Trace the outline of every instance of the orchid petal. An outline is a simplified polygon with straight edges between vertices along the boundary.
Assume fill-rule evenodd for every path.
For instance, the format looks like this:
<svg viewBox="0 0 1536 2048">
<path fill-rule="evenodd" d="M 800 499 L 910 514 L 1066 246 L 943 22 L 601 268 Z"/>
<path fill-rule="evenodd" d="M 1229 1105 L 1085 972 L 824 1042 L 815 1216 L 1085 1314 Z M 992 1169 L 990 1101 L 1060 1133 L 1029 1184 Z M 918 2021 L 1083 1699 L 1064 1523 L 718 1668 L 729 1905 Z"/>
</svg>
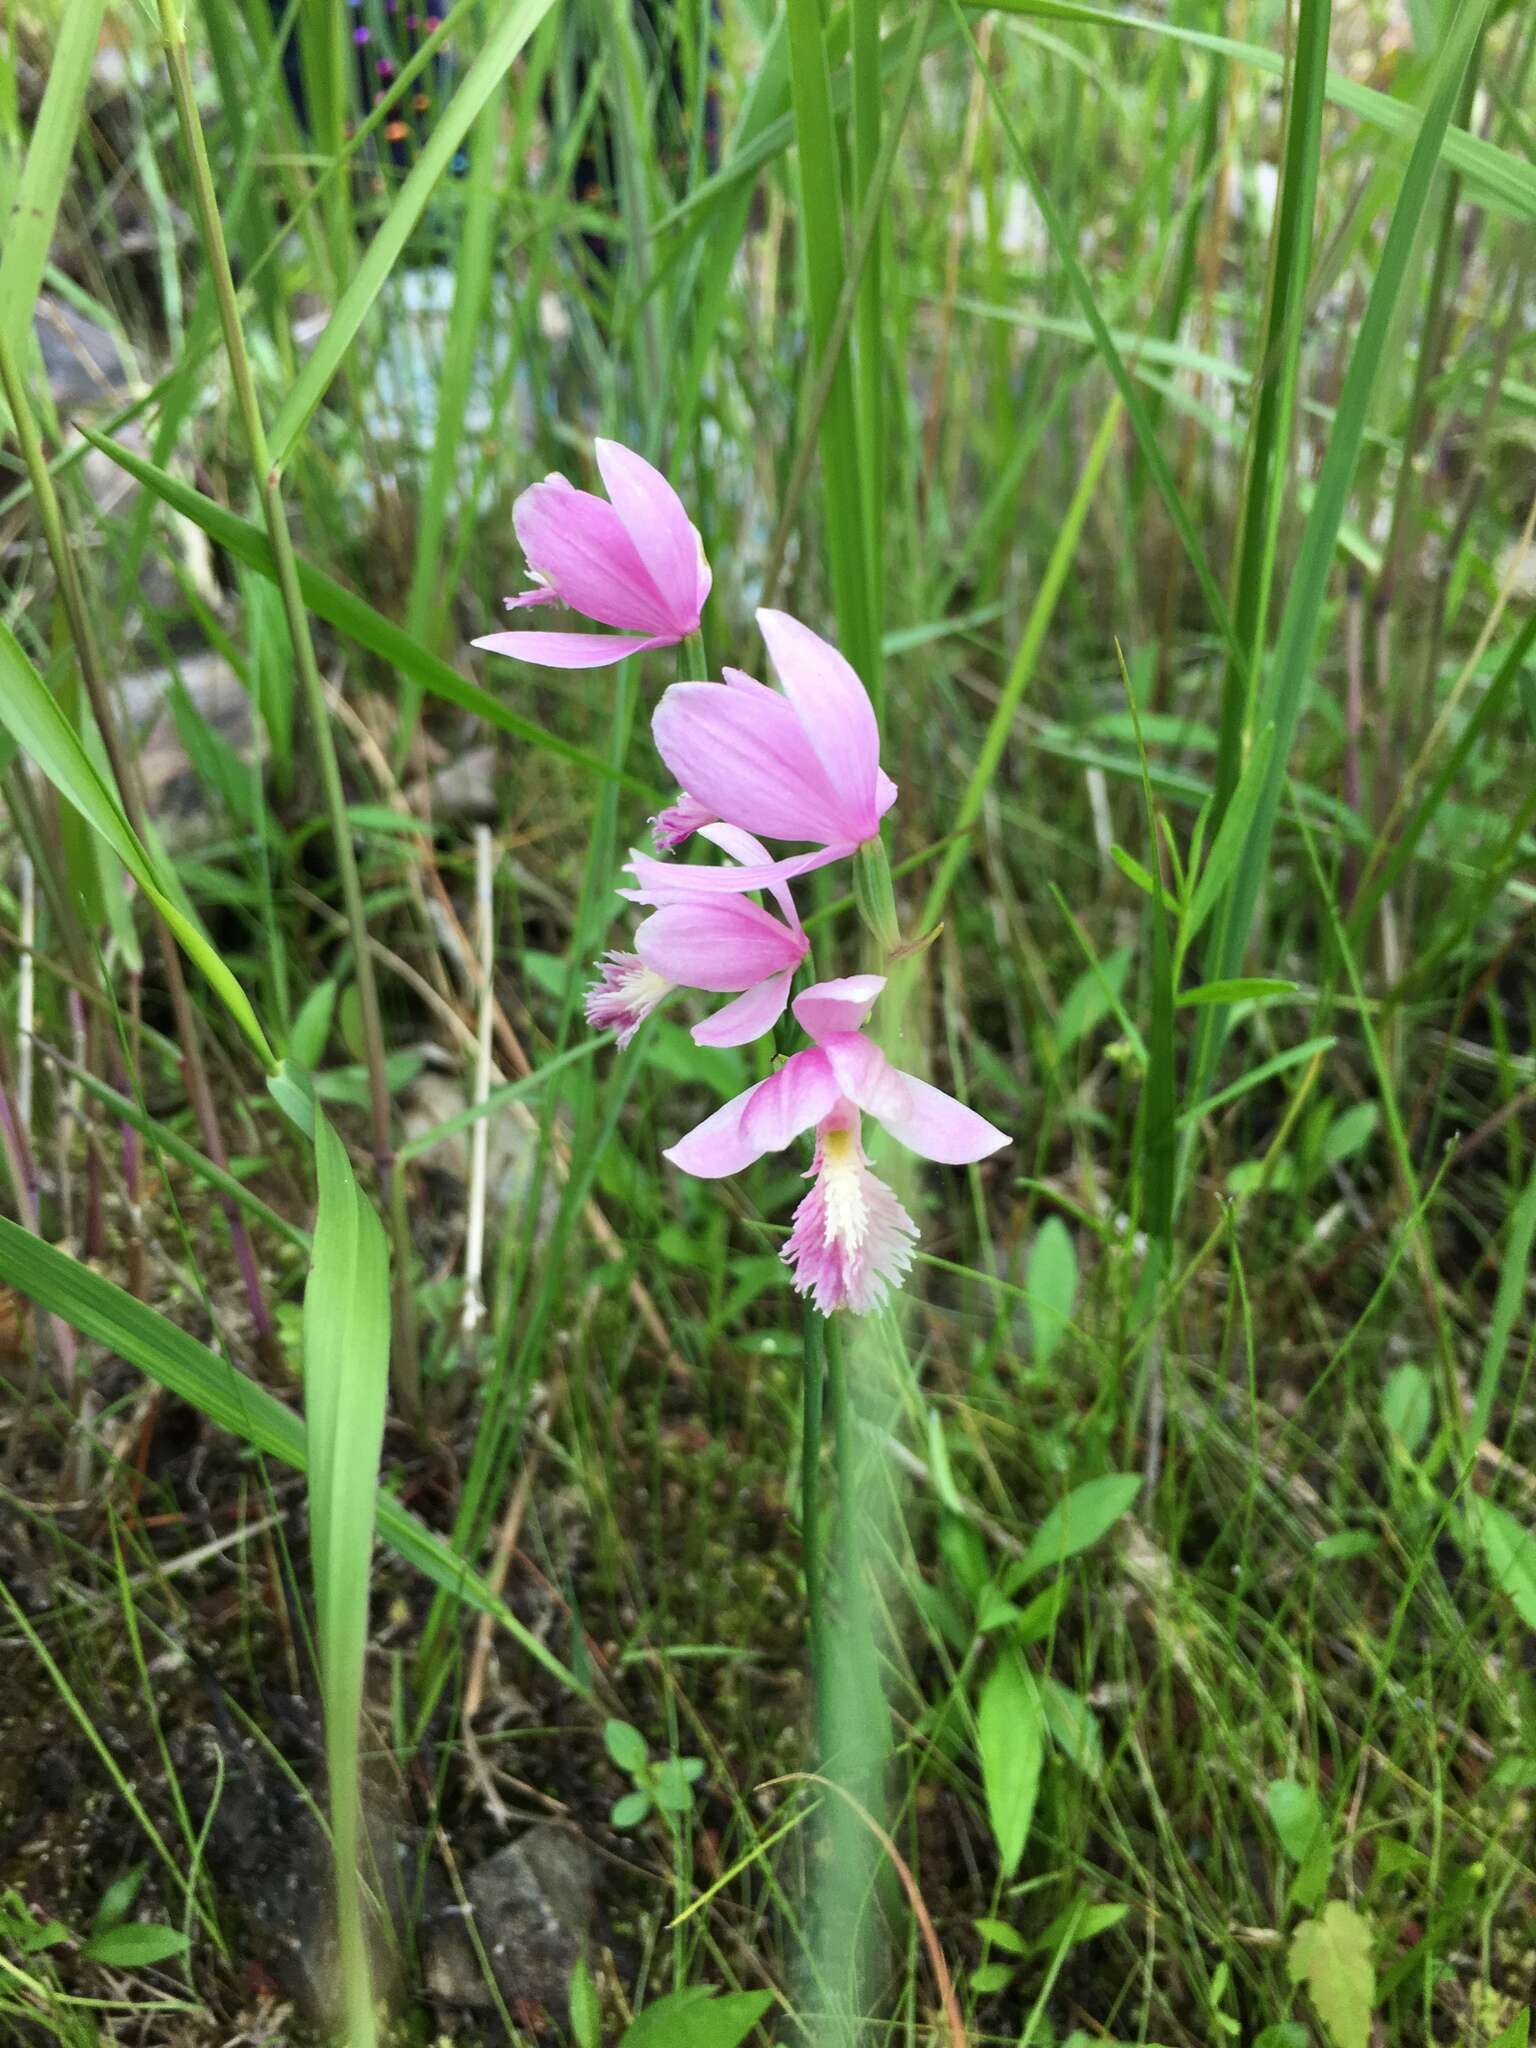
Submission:
<svg viewBox="0 0 1536 2048">
<path fill-rule="evenodd" d="M 531 631 L 498 633 L 474 639 L 472 646 L 540 666 L 565 669 L 585 669 L 612 665 L 637 653 L 674 643 L 665 636 L 644 636 Z"/>
<path fill-rule="evenodd" d="M 614 505 L 558 479 L 535 484 L 520 494 L 513 507 L 514 528 L 530 567 L 543 577 L 565 603 L 597 622 L 630 631 L 670 632 L 672 616 Z"/>
<path fill-rule="evenodd" d="M 733 1098 L 662 1154 L 682 1171 L 701 1179 L 723 1178 L 743 1170 L 761 1156 L 766 1147 L 747 1140 L 742 1131 L 745 1114 L 765 1081 Z"/>
<path fill-rule="evenodd" d="M 618 893 L 628 900 L 653 905 L 689 901 L 699 897 L 741 894 L 787 882 L 848 856 L 854 849 L 850 843 L 839 843 L 777 861 L 765 868 L 749 867 L 679 866 L 632 849 L 624 867 L 636 877 L 636 887 L 620 889 Z"/>
<path fill-rule="evenodd" d="M 803 935 L 744 897 L 717 897 L 676 901 L 657 909 L 639 926 L 634 948 L 649 969 L 675 984 L 718 993 L 744 991 L 771 975 L 796 968 L 809 946 Z"/>
<path fill-rule="evenodd" d="M 969 1164 L 1011 1143 L 1009 1136 L 947 1094 L 916 1077 L 898 1072 L 896 1077 L 905 1083 L 911 1104 L 903 1115 L 875 1112 L 886 1130 L 909 1150 L 926 1159 L 948 1164 Z"/>
<path fill-rule="evenodd" d="M 788 613 L 760 608 L 756 618 L 785 693 L 826 776 L 840 796 L 855 835 L 861 839 L 875 834 L 882 811 L 894 797 L 894 784 L 887 802 L 879 803 L 879 727 L 866 690 L 853 668 L 836 648 Z"/>
<path fill-rule="evenodd" d="M 835 1033 L 855 1033 L 861 1028 L 886 984 L 886 977 L 874 974 L 862 974 L 817 983 L 802 991 L 792 1004 L 795 1018 L 813 1039 L 823 1039 Z"/>
<path fill-rule="evenodd" d="M 873 1041 L 855 1032 L 843 1032 L 828 1037 L 821 1043 L 832 1067 L 841 1095 L 888 1127 L 893 1117 L 900 1118 L 911 1112 L 911 1098 L 905 1076 L 900 1075 Z"/>
<path fill-rule="evenodd" d="M 762 842 L 740 827 L 716 820 L 699 828 L 699 836 L 713 844 L 744 867 L 765 867 L 773 864 L 772 857 Z M 777 882 L 766 886 L 792 928 L 800 930 L 800 920 L 787 883 Z"/>
<path fill-rule="evenodd" d="M 830 1062 L 821 1048 L 813 1047 L 793 1055 L 755 1090 L 741 1117 L 741 1139 L 755 1148 L 754 1156 L 783 1150 L 794 1138 L 813 1128 L 832 1110 L 839 1096 L 839 1086 Z"/>
<path fill-rule="evenodd" d="M 607 493 L 638 557 L 660 597 L 679 638 L 695 630 L 711 583 L 698 533 L 689 520 L 679 496 L 665 477 L 639 454 L 615 441 L 598 438 L 594 444 L 597 463 Z"/>
<path fill-rule="evenodd" d="M 692 1029 L 691 1035 L 697 1044 L 712 1047 L 734 1047 L 752 1042 L 771 1030 L 785 1010 L 795 969 L 791 967 L 749 989 Z"/>
<path fill-rule="evenodd" d="M 680 786 L 715 814 L 766 838 L 818 842 L 857 841 L 866 836 L 862 822 L 829 780 L 789 702 L 775 693 L 686 681 L 666 690 L 652 718 L 656 747 Z"/>
</svg>

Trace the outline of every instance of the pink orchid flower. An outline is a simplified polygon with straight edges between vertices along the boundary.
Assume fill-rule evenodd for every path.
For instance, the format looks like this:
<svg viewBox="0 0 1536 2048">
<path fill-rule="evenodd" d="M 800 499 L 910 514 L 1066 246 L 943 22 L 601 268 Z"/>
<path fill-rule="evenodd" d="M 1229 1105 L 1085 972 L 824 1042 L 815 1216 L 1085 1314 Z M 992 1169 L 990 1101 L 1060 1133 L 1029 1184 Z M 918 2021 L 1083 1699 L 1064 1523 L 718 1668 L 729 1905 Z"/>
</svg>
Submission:
<svg viewBox="0 0 1536 2048">
<path fill-rule="evenodd" d="M 620 443 L 598 438 L 593 445 L 608 501 L 574 487 L 557 473 L 523 491 L 513 507 L 514 526 L 537 587 L 505 601 L 510 611 L 557 601 L 618 632 L 611 635 L 540 631 L 495 633 L 475 640 L 474 646 L 543 666 L 572 669 L 610 665 L 638 652 L 675 644 L 697 631 L 712 579 L 699 536 L 672 486 L 650 463 Z"/>
<path fill-rule="evenodd" d="M 601 979 L 586 995 L 586 1017 L 596 1028 L 619 1027 L 618 1045 L 628 1045 L 640 1023 L 673 988 L 686 987 L 714 993 L 736 993 L 737 999 L 691 1029 L 695 1043 L 718 1047 L 746 1044 L 771 1029 L 786 1008 L 794 975 L 810 948 L 787 886 L 781 881 L 764 884 L 760 878 L 747 887 L 766 886 L 784 914 L 782 920 L 739 895 L 676 891 L 638 927 L 634 953 L 609 953 L 599 964 Z M 700 831 L 734 860 L 764 871 L 771 865 L 766 849 L 750 834 L 719 823 L 707 823 Z"/>
<path fill-rule="evenodd" d="M 870 1168 L 861 1143 L 861 1113 L 869 1114 L 906 1148 L 927 1159 L 954 1164 L 975 1162 L 1011 1142 L 1005 1134 L 942 1091 L 895 1068 L 860 1030 L 885 983 L 881 976 L 861 975 L 814 985 L 795 998 L 793 1014 L 816 1042 L 716 1112 L 663 1155 L 683 1171 L 702 1178 L 724 1178 L 814 1128 L 817 1137 L 811 1189 L 798 1206 L 783 1254 L 798 1292 L 811 1295 L 823 1315 L 843 1307 L 862 1314 L 880 1306 L 909 1266 L 918 1229 L 894 1195 Z"/>
<path fill-rule="evenodd" d="M 879 763 L 878 721 L 858 675 L 836 649 L 789 614 L 761 609 L 756 617 L 783 688 L 780 694 L 742 672 L 727 667 L 723 684 L 683 681 L 666 690 L 652 720 L 654 739 L 664 761 L 686 794 L 679 802 L 690 809 L 678 820 L 664 812 L 669 843 L 675 844 L 674 828 L 696 808 L 766 838 L 813 843 L 817 855 L 796 857 L 799 866 L 779 865 L 785 879 L 846 854 L 878 833 L 882 816 L 898 793 Z M 728 882 L 713 886 L 741 889 L 756 886 L 731 870 Z"/>
</svg>

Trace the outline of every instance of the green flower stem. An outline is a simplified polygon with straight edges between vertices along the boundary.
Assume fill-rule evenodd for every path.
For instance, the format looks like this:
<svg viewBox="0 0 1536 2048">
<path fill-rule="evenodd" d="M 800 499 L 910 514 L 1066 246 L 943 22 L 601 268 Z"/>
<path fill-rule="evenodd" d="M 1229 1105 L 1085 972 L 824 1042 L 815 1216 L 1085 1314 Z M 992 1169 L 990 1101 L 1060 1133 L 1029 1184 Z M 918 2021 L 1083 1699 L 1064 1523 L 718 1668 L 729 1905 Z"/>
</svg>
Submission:
<svg viewBox="0 0 1536 2048">
<path fill-rule="evenodd" d="M 381 1190 L 387 1195 L 394 1256 L 394 1343 L 390 1368 L 397 1398 L 408 1419 L 415 1420 L 420 1412 L 420 1384 L 411 1283 L 411 1244 L 402 1175 L 396 1171 L 382 1023 L 364 903 L 344 790 L 321 677 L 299 584 L 297 564 L 283 504 L 279 471 L 273 463 L 241 325 L 239 306 L 193 85 L 184 28 L 175 0 L 159 0 L 160 21 L 180 126 L 191 167 L 194 198 L 213 285 L 239 414 L 258 486 L 279 587 L 318 757 L 353 951 L 369 1087 L 372 1145 Z"/>
<path fill-rule="evenodd" d="M 824 1757 L 828 1738 L 825 1692 L 828 1676 L 824 1562 L 822 1553 L 821 1462 L 827 1350 L 827 1320 L 813 1307 L 807 1304 L 804 1320 L 804 1364 L 802 1410 L 801 1518 L 802 1568 L 805 1582 L 818 1749 Z"/>
</svg>

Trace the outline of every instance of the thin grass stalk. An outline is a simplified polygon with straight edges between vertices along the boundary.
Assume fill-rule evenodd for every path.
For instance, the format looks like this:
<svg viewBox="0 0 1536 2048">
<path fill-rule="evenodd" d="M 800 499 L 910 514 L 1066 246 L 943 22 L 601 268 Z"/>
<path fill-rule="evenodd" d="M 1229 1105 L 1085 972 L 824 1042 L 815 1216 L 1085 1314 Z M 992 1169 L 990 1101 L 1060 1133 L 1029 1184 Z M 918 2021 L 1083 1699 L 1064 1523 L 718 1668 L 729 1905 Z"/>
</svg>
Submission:
<svg viewBox="0 0 1536 2048">
<path fill-rule="evenodd" d="M 806 1593 L 817 1749 L 825 1757 L 829 1740 L 828 1717 L 824 1692 L 827 1674 L 828 1645 L 823 1548 L 822 1465 L 826 1363 L 826 1319 L 809 1305 L 804 1314 L 803 1349 L 801 1479 L 801 1531 L 802 1571 Z"/>
<path fill-rule="evenodd" d="M 1327 77 L 1331 0 L 1301 0 L 1294 64 L 1289 71 L 1280 194 L 1270 255 L 1263 338 L 1256 375 L 1258 388 L 1247 462 L 1234 584 L 1233 627 L 1244 659 L 1226 662 L 1221 689 L 1212 827 L 1218 827 L 1242 771 L 1243 751 L 1252 709 L 1252 693 L 1262 654 L 1295 405 L 1320 168 L 1322 111 Z"/>
<path fill-rule="evenodd" d="M 1287 599 L 1261 716 L 1275 725 L 1275 741 L 1246 843 L 1214 928 L 1207 958 L 1207 979 L 1231 979 L 1241 974 L 1259 899 L 1304 688 L 1321 629 L 1323 609 L 1341 527 L 1386 346 L 1421 221 L 1474 42 L 1486 16 L 1490 0 L 1465 0 L 1450 28 L 1435 70 L 1434 85 L 1405 174 L 1351 356 Z M 1227 1006 L 1203 1006 L 1188 1085 L 1193 1100 L 1205 1094 L 1228 1021 Z"/>
<path fill-rule="evenodd" d="M 145 842 L 145 811 L 136 762 L 123 748 L 76 561 L 20 369 L 4 327 L 0 324 L 0 382 L 23 455 L 86 693 L 123 809 L 140 842 Z M 189 998 L 178 944 L 158 911 L 153 921 L 175 1022 L 187 1092 L 209 1158 L 226 1171 L 228 1156 L 202 1053 L 195 1012 Z M 222 1203 L 259 1346 L 269 1355 L 274 1344 L 273 1324 L 250 1239 L 238 1211 L 226 1198 Z"/>
<path fill-rule="evenodd" d="M 412 1286 L 411 1240 L 402 1175 L 395 1169 L 391 1110 L 382 1022 L 363 897 L 339 763 L 282 498 L 280 475 L 269 455 L 267 437 L 241 325 L 238 302 L 192 80 L 184 27 L 175 0 L 159 0 L 159 16 L 184 145 L 188 155 L 202 240 L 213 279 L 238 410 L 255 476 L 317 754 L 352 944 L 368 1077 L 373 1155 L 380 1188 L 386 1195 L 394 1254 L 395 1311 L 391 1374 L 404 1414 L 413 1422 L 420 1414 L 420 1383 Z"/>
<path fill-rule="evenodd" d="M 861 303 L 867 268 L 876 253 L 885 197 L 912 100 L 936 0 L 926 0 L 922 13 L 915 23 L 901 73 L 894 92 L 892 114 L 864 196 L 829 334 L 818 355 L 815 377 L 806 397 L 801 436 L 767 557 L 762 586 L 764 604 L 773 604 L 782 573 L 785 556 L 833 392 L 846 366 L 846 344 Z M 872 702 L 880 702 L 872 689 Z"/>
<path fill-rule="evenodd" d="M 882 208 L 877 205 L 872 240 L 861 265 L 854 345 L 855 404 L 864 518 L 864 568 L 873 666 L 864 678 L 878 714 L 884 702 L 883 655 L 879 627 L 884 617 L 886 486 L 886 442 L 883 399 L 884 358 L 887 324 L 883 299 Z M 880 46 L 880 0 L 850 0 L 851 141 L 851 214 L 859 222 L 880 169 L 883 85 Z M 926 37 L 927 15 L 915 34 L 914 47 L 920 48 Z M 898 127 L 904 124 L 905 100 L 898 94 Z M 879 182 L 882 196 L 889 177 L 889 168 Z"/>
<path fill-rule="evenodd" d="M 791 92 L 800 169 L 803 252 L 810 334 L 818 361 L 831 349 L 846 261 L 840 156 L 834 123 L 832 90 L 819 0 L 786 0 Z M 869 610 L 870 584 L 866 561 L 865 520 L 852 363 L 846 345 L 835 349 L 831 386 L 820 429 L 828 555 L 842 650 L 862 678 L 873 678 L 878 665 L 877 625 Z"/>
</svg>

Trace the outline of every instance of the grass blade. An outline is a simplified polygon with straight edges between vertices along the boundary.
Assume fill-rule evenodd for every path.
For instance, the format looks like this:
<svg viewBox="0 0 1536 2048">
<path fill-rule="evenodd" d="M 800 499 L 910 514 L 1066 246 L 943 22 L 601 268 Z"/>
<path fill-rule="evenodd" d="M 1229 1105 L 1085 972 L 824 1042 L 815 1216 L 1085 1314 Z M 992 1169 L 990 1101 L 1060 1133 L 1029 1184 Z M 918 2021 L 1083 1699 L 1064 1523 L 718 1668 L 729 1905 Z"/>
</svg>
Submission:
<svg viewBox="0 0 1536 2048">
<path fill-rule="evenodd" d="M 264 1388 L 244 1376 L 196 1338 L 85 1265 L 0 1216 L 0 1279 L 92 1340 L 99 1342 L 257 1451 L 305 1474 L 309 1466 L 308 1440 L 302 1420 Z M 528 1630 L 452 1547 L 385 1492 L 377 1507 L 380 1534 L 396 1553 L 447 1593 L 489 1615 L 565 1688 L 582 1695 L 587 1688 Z"/>
<path fill-rule="evenodd" d="M 1383 246 L 1380 261 L 1354 345 L 1285 608 L 1272 670 L 1260 715 L 1275 725 L 1275 739 L 1243 852 L 1224 906 L 1207 978 L 1215 982 L 1239 976 L 1261 885 L 1306 681 L 1321 628 L 1321 616 L 1337 542 L 1389 334 L 1466 66 L 1490 0 L 1472 0 L 1460 8 L 1435 67 L 1433 90 Z M 1206 1013 L 1210 1021 L 1196 1048 L 1192 1089 L 1202 1094 L 1225 1027 L 1225 1012 L 1219 1007 Z"/>
<path fill-rule="evenodd" d="M 269 1071 L 277 1062 L 244 989 L 227 964 L 181 907 L 175 884 L 163 874 L 130 825 L 115 793 L 110 789 L 53 696 L 8 628 L 0 623 L 0 718 L 31 761 L 104 839 L 155 906 L 191 960 L 199 967 Z"/>
<path fill-rule="evenodd" d="M 280 467 L 294 448 L 340 365 L 438 184 L 479 113 L 499 87 L 505 73 L 550 8 L 554 0 L 519 0 L 496 22 L 449 105 L 434 122 L 431 133 L 381 225 L 370 240 L 323 332 L 268 431 L 271 460 Z"/>
<path fill-rule="evenodd" d="M 25 342 L 52 241 L 60 202 L 70 169 L 105 9 L 105 0 L 74 0 L 61 14 L 44 95 L 5 229 L 3 253 L 0 257 L 0 316 L 8 343 L 18 359 L 25 361 Z M 14 64 L 17 22 L 10 21 L 8 64 Z"/>
<path fill-rule="evenodd" d="M 498 698 L 460 676 L 451 666 L 415 642 L 409 633 L 301 558 L 297 561 L 300 591 L 308 609 L 430 694 L 450 703 L 592 775 L 611 780 L 648 802 L 660 802 L 659 793 L 634 777 L 509 710 Z M 275 583 L 277 572 L 269 538 L 259 525 L 222 506 L 114 440 L 84 427 L 80 430 L 118 464 L 237 559 Z"/>
<path fill-rule="evenodd" d="M 388 1257 L 383 1228 L 358 1186 L 344 1148 L 325 1118 L 316 1116 L 318 1203 L 312 1265 L 303 1303 L 304 1382 L 309 1458 L 313 1573 L 325 1725 L 343 2000 L 351 2048 L 365 2048 L 377 2039 L 359 1877 L 360 1823 L 359 1753 L 377 1470 L 381 1451 L 388 1379 L 390 1327 Z"/>
</svg>

